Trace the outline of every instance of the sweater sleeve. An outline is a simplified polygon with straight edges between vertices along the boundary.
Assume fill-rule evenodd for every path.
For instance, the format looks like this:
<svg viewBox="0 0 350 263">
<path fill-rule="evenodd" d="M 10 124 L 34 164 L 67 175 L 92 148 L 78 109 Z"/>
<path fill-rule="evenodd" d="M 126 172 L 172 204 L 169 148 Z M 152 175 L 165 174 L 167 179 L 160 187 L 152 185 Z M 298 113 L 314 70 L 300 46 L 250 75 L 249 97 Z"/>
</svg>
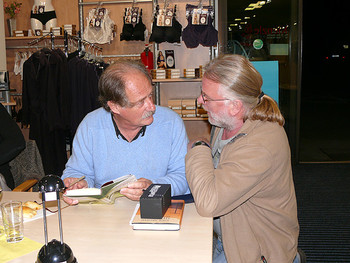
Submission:
<svg viewBox="0 0 350 263">
<path fill-rule="evenodd" d="M 187 194 L 190 192 L 186 178 L 185 171 L 185 158 L 187 151 L 188 138 L 184 124 L 182 120 L 178 115 L 174 120 L 174 124 L 172 132 L 172 137 L 171 152 L 166 175 L 162 177 L 155 179 L 153 183 L 171 184 L 171 188 L 172 196 Z"/>
<path fill-rule="evenodd" d="M 25 147 L 25 141 L 23 135 L 21 131 L 15 122 L 8 113 L 5 107 L 0 103 L 0 123 L 1 121 L 0 130 L 0 165 L 2 165 L 9 162 L 17 156 Z"/>
<path fill-rule="evenodd" d="M 73 177 L 77 178 L 84 175 L 89 187 L 94 187 L 95 181 L 94 176 L 94 172 L 92 152 L 92 144 L 91 139 L 92 141 L 93 136 L 89 135 L 89 128 L 86 122 L 83 121 L 79 127 L 74 137 L 73 144 L 73 152 L 66 165 L 66 167 L 63 172 L 62 179 L 69 177 Z"/>
</svg>

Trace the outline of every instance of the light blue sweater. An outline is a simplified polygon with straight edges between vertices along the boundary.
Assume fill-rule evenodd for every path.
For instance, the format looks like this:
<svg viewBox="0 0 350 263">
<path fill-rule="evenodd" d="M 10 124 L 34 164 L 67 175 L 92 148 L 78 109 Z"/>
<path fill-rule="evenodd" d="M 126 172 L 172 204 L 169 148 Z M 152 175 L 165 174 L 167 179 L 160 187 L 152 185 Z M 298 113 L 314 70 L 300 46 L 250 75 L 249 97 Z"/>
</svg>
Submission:
<svg viewBox="0 0 350 263">
<path fill-rule="evenodd" d="M 153 123 L 147 127 L 144 136 L 140 136 L 135 140 L 131 142 L 124 141 L 121 137 L 117 138 L 114 126 L 111 118 L 111 114 L 102 108 L 100 108 L 88 114 L 80 124 L 73 141 L 73 152 L 66 165 L 62 178 L 86 176 L 89 187 L 99 187 L 104 183 L 112 180 L 127 174 L 133 174 L 138 178 L 143 177 L 150 180 L 154 183 L 171 184 L 172 195 L 180 195 L 189 193 L 189 190 L 185 174 L 185 157 L 187 150 L 188 139 L 183 121 L 176 113 L 165 107 L 156 106 L 156 110 Z"/>
</svg>

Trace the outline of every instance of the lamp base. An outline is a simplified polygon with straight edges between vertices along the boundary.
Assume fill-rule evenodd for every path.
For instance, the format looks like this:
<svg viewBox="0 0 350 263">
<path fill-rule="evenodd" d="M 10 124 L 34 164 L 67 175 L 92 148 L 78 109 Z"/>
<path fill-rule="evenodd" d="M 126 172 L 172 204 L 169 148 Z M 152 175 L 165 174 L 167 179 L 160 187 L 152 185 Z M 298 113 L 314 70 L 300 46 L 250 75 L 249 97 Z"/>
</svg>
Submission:
<svg viewBox="0 0 350 263">
<path fill-rule="evenodd" d="M 62 262 L 71 263 L 77 263 L 77 261 L 72 252 L 72 251 L 68 245 L 64 243 L 62 245 L 58 240 L 54 239 L 50 242 L 49 242 L 47 246 L 45 244 L 39 251 L 36 263 L 64 263 Z"/>
</svg>

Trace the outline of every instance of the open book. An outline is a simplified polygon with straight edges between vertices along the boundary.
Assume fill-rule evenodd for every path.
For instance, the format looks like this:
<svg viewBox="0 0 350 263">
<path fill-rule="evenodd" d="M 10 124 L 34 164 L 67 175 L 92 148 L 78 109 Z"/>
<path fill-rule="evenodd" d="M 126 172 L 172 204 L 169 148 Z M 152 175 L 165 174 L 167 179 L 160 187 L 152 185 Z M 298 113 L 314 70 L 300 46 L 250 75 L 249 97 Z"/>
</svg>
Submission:
<svg viewBox="0 0 350 263">
<path fill-rule="evenodd" d="M 163 218 L 159 219 L 141 218 L 140 207 L 138 203 L 136 207 L 133 215 L 130 222 L 134 230 L 180 230 L 185 204 L 185 200 L 171 200 L 171 203 L 164 215 Z"/>
<path fill-rule="evenodd" d="M 99 188 L 85 188 L 79 189 L 67 190 L 64 196 L 68 197 L 72 199 L 78 199 L 80 203 L 90 203 L 113 204 L 116 198 L 123 196 L 120 192 L 120 190 L 128 185 L 128 184 L 137 180 L 134 175 L 125 175 L 104 184 Z"/>
</svg>

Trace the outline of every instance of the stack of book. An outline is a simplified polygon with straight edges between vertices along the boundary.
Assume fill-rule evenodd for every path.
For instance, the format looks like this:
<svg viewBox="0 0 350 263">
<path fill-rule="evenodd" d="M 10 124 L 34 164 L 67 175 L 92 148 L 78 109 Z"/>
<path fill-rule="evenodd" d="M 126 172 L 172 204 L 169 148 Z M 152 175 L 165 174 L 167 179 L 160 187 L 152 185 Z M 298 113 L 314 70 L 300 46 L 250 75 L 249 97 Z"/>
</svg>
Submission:
<svg viewBox="0 0 350 263">
<path fill-rule="evenodd" d="M 194 68 L 184 69 L 184 77 L 187 78 L 202 78 L 203 74 L 203 71 L 202 66 L 199 66 L 199 68 Z"/>
<path fill-rule="evenodd" d="M 21 30 L 18 30 L 14 31 L 14 36 L 17 37 L 23 37 L 24 36 L 24 32 Z"/>
<path fill-rule="evenodd" d="M 152 78 L 155 79 L 165 79 L 166 77 L 166 71 L 163 69 L 153 69 L 152 71 L 151 69 Z"/>
<path fill-rule="evenodd" d="M 185 205 L 185 200 L 171 200 L 171 204 L 161 219 L 157 219 L 143 218 L 141 217 L 140 206 L 139 204 L 136 205 L 134 213 L 130 221 L 130 224 L 134 230 L 162 230 L 175 231 L 180 230 L 184 211 Z"/>
<path fill-rule="evenodd" d="M 62 35 L 61 31 L 61 27 L 52 27 L 51 30 L 53 34 L 53 35 L 57 36 Z"/>
<path fill-rule="evenodd" d="M 68 34 L 72 35 L 76 35 L 76 25 L 69 24 L 65 24 L 64 26 L 63 24 L 63 31 L 67 31 Z"/>
<path fill-rule="evenodd" d="M 180 69 L 166 69 L 166 78 L 169 79 L 180 78 Z"/>
<path fill-rule="evenodd" d="M 184 69 L 184 77 L 187 78 L 195 78 L 195 70 L 194 68 L 190 68 L 188 69 Z"/>
<path fill-rule="evenodd" d="M 52 31 L 49 29 L 43 29 L 42 32 L 43 37 L 44 36 L 50 33 Z"/>
</svg>

